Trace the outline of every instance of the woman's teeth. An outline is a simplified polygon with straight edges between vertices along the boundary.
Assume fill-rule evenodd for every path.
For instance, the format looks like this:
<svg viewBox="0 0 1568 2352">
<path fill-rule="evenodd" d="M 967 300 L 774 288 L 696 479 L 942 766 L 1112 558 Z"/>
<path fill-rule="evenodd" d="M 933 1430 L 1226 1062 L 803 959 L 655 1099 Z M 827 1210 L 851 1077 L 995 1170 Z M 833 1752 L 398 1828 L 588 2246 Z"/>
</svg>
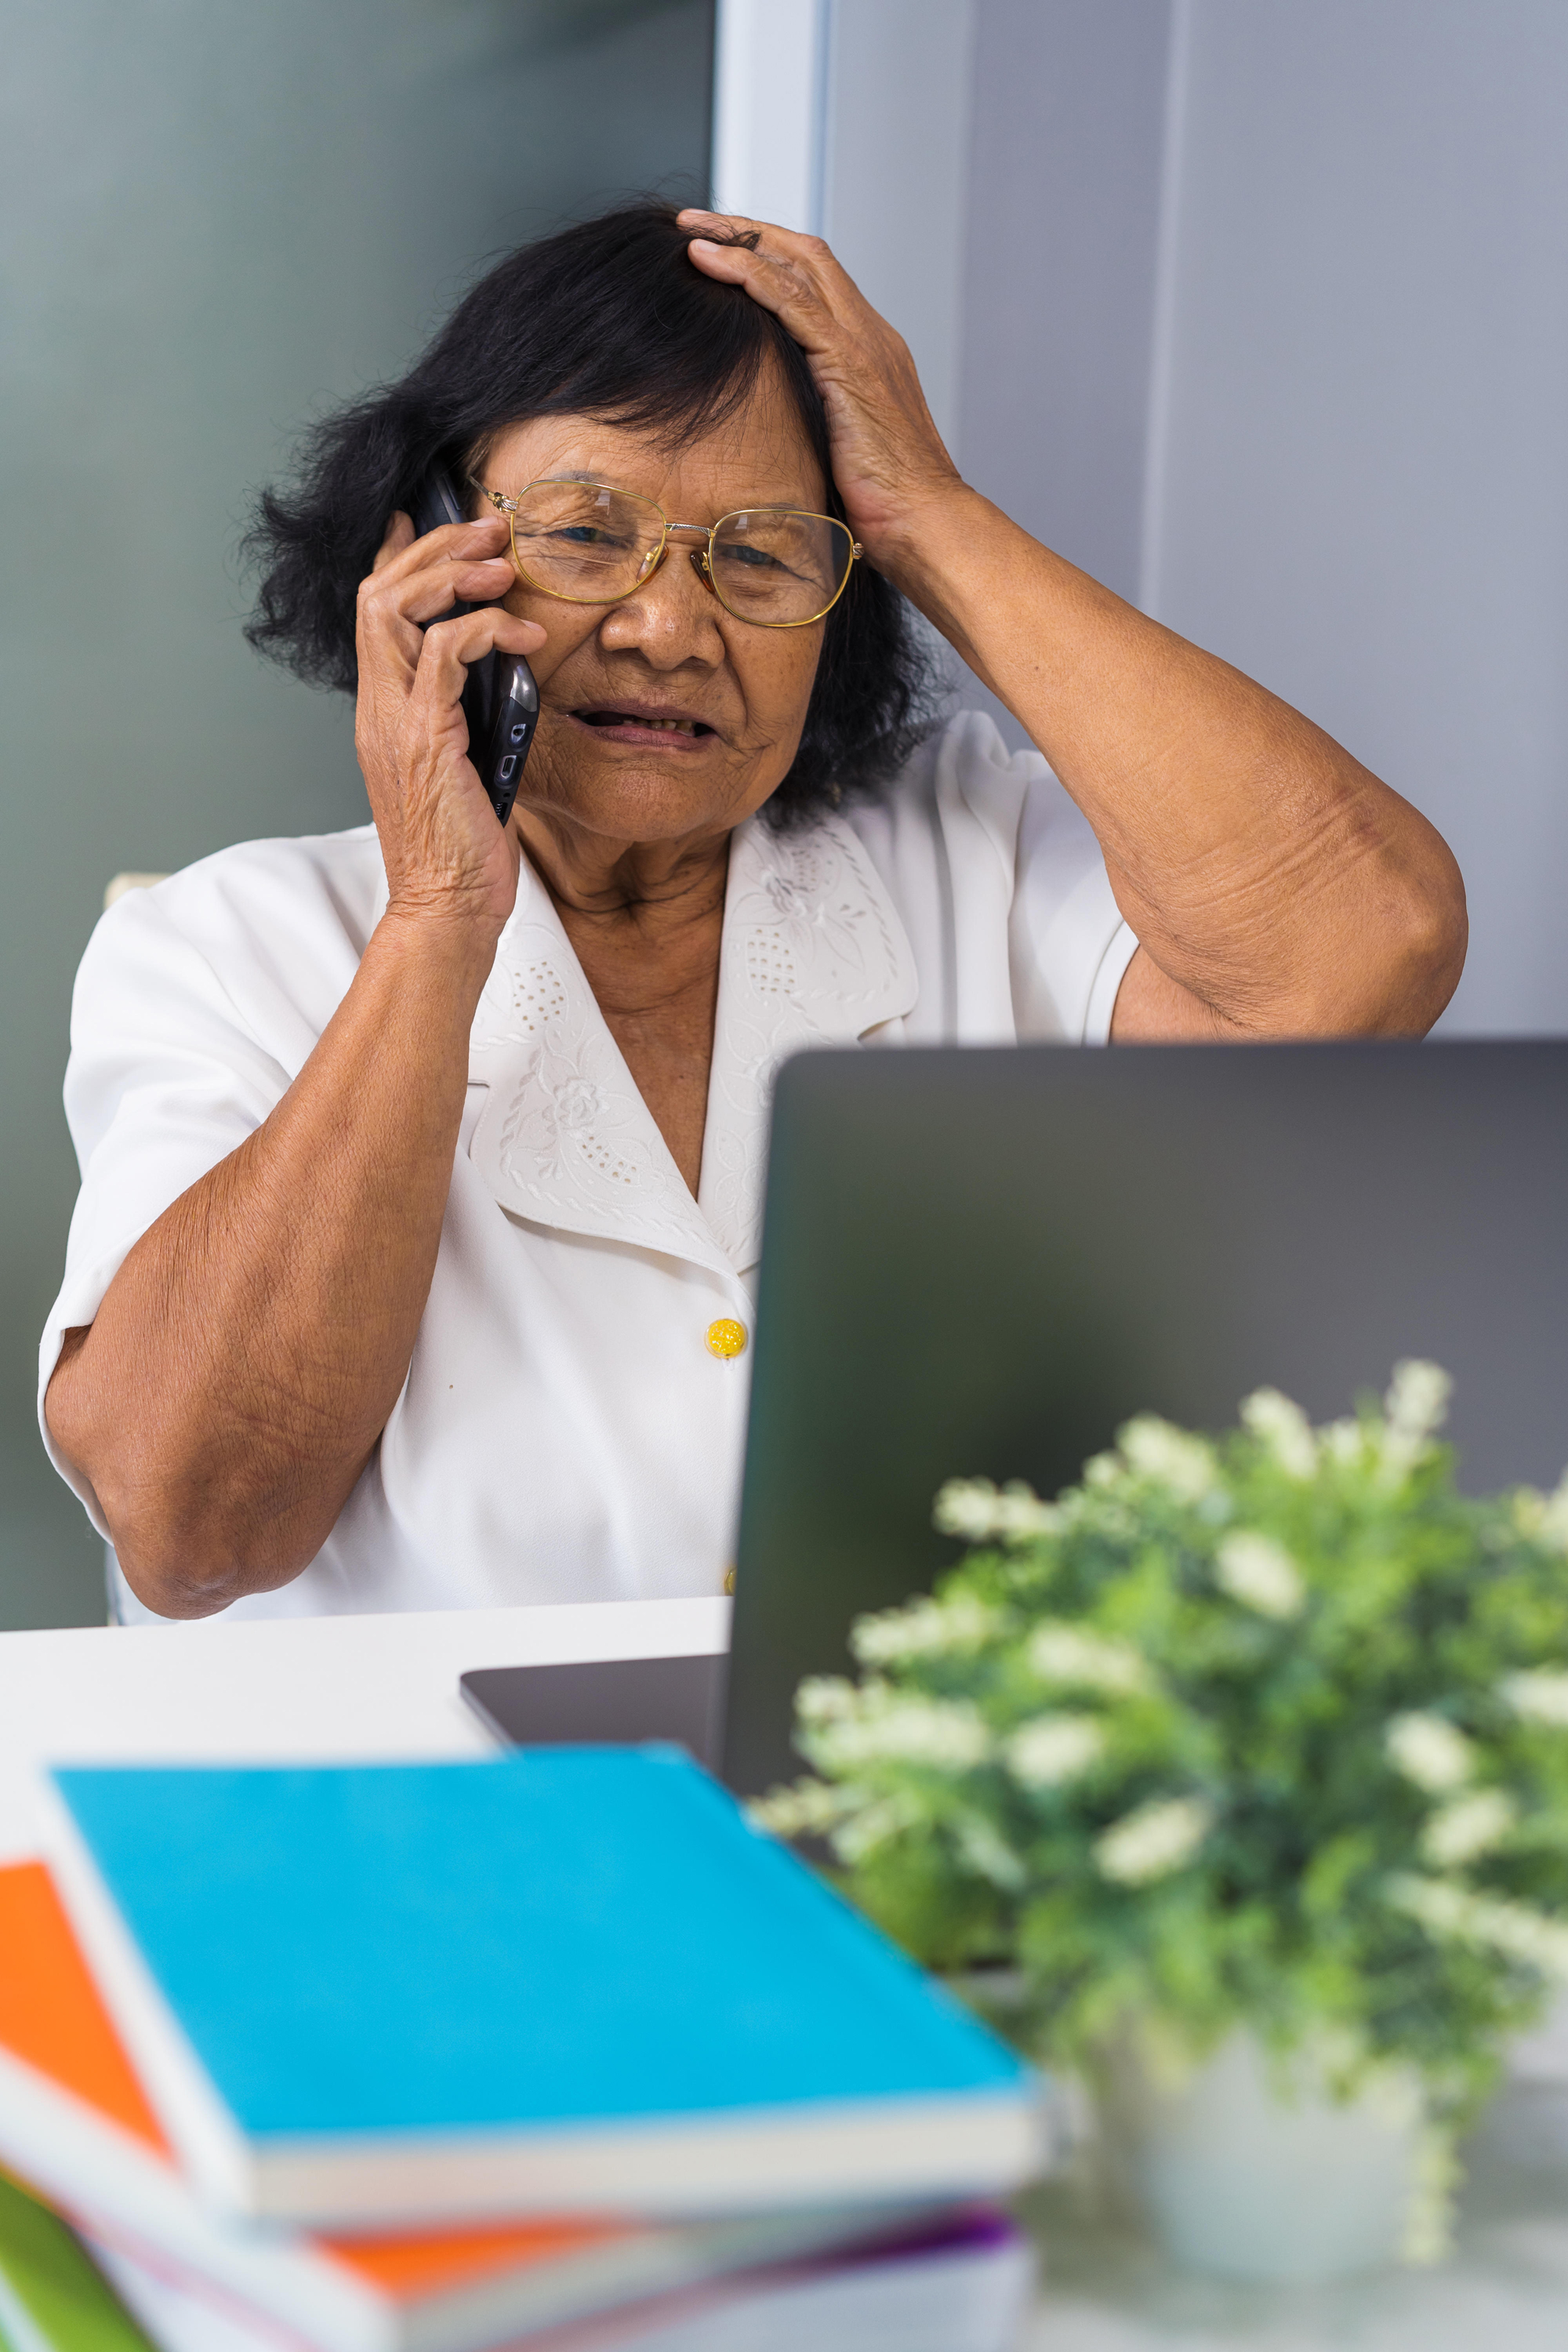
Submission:
<svg viewBox="0 0 1568 2352">
<path fill-rule="evenodd" d="M 689 737 L 712 730 L 691 720 L 626 713 L 610 709 L 587 712 L 584 715 L 588 724 L 607 728 L 626 725 L 665 731 L 675 731 Z"/>
</svg>

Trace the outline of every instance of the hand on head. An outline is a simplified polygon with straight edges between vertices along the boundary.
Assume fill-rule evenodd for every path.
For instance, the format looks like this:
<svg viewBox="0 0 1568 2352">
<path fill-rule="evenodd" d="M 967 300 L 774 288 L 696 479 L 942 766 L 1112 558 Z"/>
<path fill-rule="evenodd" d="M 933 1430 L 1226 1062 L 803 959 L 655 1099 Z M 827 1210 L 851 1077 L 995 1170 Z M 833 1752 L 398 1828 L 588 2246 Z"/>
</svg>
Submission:
<svg viewBox="0 0 1568 2352">
<path fill-rule="evenodd" d="M 689 208 L 679 215 L 679 226 L 693 233 L 689 257 L 705 275 L 740 287 L 777 317 L 806 353 L 828 414 L 834 478 L 851 527 L 873 563 L 895 575 L 902 548 L 930 502 L 962 486 L 960 476 L 935 427 L 906 341 L 868 303 L 822 239 L 742 218 Z M 717 241 L 709 230 L 726 237 L 755 235 L 757 246 Z"/>
</svg>

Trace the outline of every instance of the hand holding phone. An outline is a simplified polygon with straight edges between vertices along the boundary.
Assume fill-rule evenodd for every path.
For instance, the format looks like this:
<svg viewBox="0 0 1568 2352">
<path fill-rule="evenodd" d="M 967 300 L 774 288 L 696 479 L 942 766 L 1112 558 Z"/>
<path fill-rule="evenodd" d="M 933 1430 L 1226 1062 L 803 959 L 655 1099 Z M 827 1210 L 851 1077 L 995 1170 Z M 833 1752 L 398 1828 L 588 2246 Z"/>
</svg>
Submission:
<svg viewBox="0 0 1568 2352">
<path fill-rule="evenodd" d="M 528 662 L 521 656 L 493 652 L 470 664 L 461 702 L 468 730 L 469 756 L 501 824 L 509 820 L 537 723 L 539 705 L 537 686 Z M 466 519 L 448 475 L 437 469 L 429 475 L 414 502 L 412 519 L 416 538 L 447 524 L 461 524 Z M 459 600 L 445 618 L 474 609 Z"/>
</svg>

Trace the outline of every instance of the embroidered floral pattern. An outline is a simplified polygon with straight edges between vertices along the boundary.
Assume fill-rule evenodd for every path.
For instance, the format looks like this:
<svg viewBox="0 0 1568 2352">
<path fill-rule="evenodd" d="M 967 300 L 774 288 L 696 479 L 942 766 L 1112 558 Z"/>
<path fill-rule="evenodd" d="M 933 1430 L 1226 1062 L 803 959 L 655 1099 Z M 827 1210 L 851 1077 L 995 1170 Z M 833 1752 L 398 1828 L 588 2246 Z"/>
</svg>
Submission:
<svg viewBox="0 0 1568 2352">
<path fill-rule="evenodd" d="M 693 1202 L 604 1021 L 546 894 L 525 864 L 517 909 L 504 934 L 473 1025 L 469 1076 L 490 1087 L 470 1146 L 473 1160 L 503 1206 L 537 1222 L 653 1247 L 730 1272 L 754 1264 L 758 1245 L 767 1113 L 773 1075 L 783 1056 L 806 1045 L 847 1043 L 910 1009 L 916 993 L 912 958 L 902 928 L 858 838 L 838 819 L 831 819 L 799 839 L 780 841 L 752 821 L 732 839 L 700 1197 Z"/>
<path fill-rule="evenodd" d="M 912 958 L 901 926 L 859 839 L 843 821 L 831 819 L 802 837 L 780 840 L 752 824 L 742 829 L 733 843 L 702 1178 L 703 1209 L 738 1267 L 754 1263 L 759 1245 L 768 1109 L 776 1066 L 788 1054 L 811 1045 L 849 1043 L 877 1024 L 910 1010 L 916 993 Z"/>
<path fill-rule="evenodd" d="M 556 962 L 548 956 L 540 956 L 523 965 L 512 966 L 499 955 L 481 1000 L 473 1032 L 474 1042 L 507 1043 L 520 1035 L 542 1037 L 550 1021 L 561 1019 L 567 1008 L 567 985 Z"/>
<path fill-rule="evenodd" d="M 747 934 L 744 950 L 749 984 L 757 995 L 794 995 L 797 983 L 796 964 L 788 942 L 778 931 L 756 926 Z"/>
<path fill-rule="evenodd" d="M 569 1164 L 574 1163 L 610 1183 L 658 1194 L 666 1189 L 666 1180 L 643 1136 L 636 1132 L 635 1109 L 624 1094 L 609 1095 L 605 1086 L 584 1076 L 571 1060 L 547 1047 L 531 1068 L 530 1082 L 519 1090 L 501 1129 L 501 1148 L 508 1171 L 526 1186 L 534 1175 L 559 1182 L 566 1179 Z M 636 1108 L 647 1115 L 638 1097 Z"/>
</svg>

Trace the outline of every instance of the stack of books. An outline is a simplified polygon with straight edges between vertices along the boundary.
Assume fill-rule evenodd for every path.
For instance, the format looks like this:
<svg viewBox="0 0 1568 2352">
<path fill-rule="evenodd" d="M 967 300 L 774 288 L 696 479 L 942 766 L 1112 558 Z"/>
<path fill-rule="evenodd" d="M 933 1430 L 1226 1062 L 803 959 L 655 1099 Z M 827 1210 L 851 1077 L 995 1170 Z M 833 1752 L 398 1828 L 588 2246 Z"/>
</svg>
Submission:
<svg viewBox="0 0 1568 2352">
<path fill-rule="evenodd" d="M 0 2337 L 16 2352 L 718 2352 L 896 2345 L 900 2352 L 1006 2352 L 1028 2297 L 1028 2253 L 997 2203 L 1038 2167 L 1038 2087 L 1017 2059 L 745 1817 L 721 1788 L 673 1749 L 549 1748 L 470 1764 L 279 1769 L 87 1769 L 52 1775 L 47 1860 L 0 1869 Z"/>
</svg>

